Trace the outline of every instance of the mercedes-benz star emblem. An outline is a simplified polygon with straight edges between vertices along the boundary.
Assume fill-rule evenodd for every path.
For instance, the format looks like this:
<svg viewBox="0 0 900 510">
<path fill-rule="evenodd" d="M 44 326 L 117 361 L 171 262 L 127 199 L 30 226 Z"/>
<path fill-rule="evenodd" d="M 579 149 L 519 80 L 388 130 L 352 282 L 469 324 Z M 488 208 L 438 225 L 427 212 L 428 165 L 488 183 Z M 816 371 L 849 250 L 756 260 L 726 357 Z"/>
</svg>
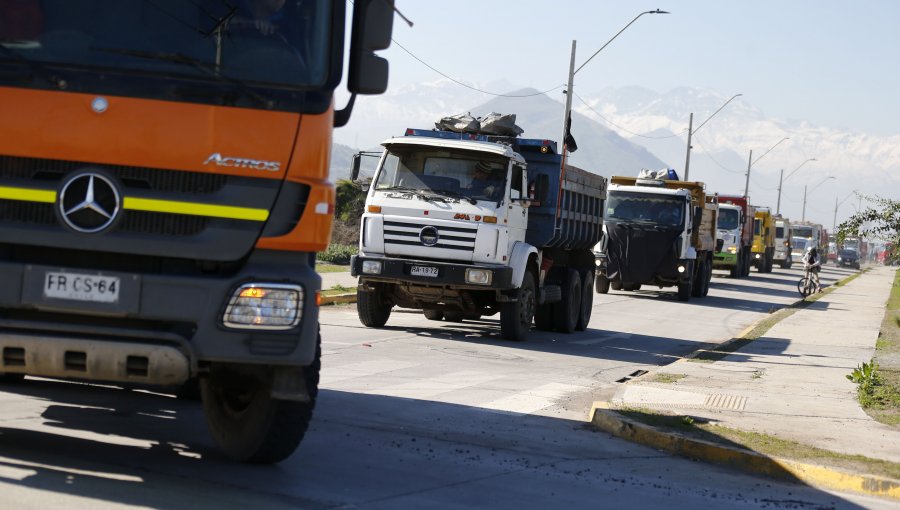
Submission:
<svg viewBox="0 0 900 510">
<path fill-rule="evenodd" d="M 84 233 L 97 233 L 109 227 L 115 220 L 120 210 L 121 202 L 118 190 L 109 178 L 96 173 L 82 173 L 71 178 L 62 188 L 59 195 L 58 205 L 60 214 L 64 223 L 73 230 Z"/>
<path fill-rule="evenodd" d="M 422 244 L 426 246 L 434 246 L 439 240 L 439 236 L 438 232 L 436 228 L 432 226 L 426 226 L 420 231 L 419 238 Z"/>
</svg>

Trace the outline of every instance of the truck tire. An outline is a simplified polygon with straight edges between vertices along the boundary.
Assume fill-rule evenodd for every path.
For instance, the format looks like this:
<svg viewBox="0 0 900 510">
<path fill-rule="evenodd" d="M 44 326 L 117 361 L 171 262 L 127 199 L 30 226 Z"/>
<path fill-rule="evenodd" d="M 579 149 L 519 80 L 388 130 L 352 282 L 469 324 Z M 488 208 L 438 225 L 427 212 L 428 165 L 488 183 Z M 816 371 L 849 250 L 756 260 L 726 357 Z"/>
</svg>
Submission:
<svg viewBox="0 0 900 510">
<path fill-rule="evenodd" d="M 582 331 L 586 330 L 591 317 L 593 304 L 593 289 L 591 288 L 591 284 L 594 280 L 594 271 L 586 271 L 582 279 L 582 289 L 581 310 L 575 329 L 577 331 Z"/>
<path fill-rule="evenodd" d="M 24 380 L 25 375 L 18 373 L 0 373 L 0 383 L 5 384 L 13 384 L 18 383 Z"/>
<path fill-rule="evenodd" d="M 742 273 L 743 277 L 749 277 L 751 268 L 751 253 L 749 248 L 746 248 L 743 252 L 743 258 Z"/>
<path fill-rule="evenodd" d="M 536 303 L 534 276 L 530 271 L 526 271 L 519 289 L 518 298 L 516 302 L 503 303 L 501 310 L 501 334 L 504 339 L 515 341 L 523 341 L 526 337 L 535 315 Z"/>
<path fill-rule="evenodd" d="M 427 320 L 436 321 L 440 321 L 443 319 L 444 315 L 443 311 L 439 310 L 426 310 L 422 310 L 424 315 Z"/>
<path fill-rule="evenodd" d="M 682 302 L 689 302 L 692 292 L 692 287 L 691 280 L 679 283 L 677 287 L 677 299 Z"/>
<path fill-rule="evenodd" d="M 739 278 L 743 276 L 742 253 L 738 253 L 736 259 L 735 264 L 730 270 L 730 278 Z"/>
<path fill-rule="evenodd" d="M 462 322 L 465 317 L 465 313 L 458 311 L 445 311 L 444 314 L 444 318 L 449 322 Z"/>
<path fill-rule="evenodd" d="M 643 284 L 637 283 L 631 283 L 629 284 L 623 284 L 622 289 L 626 291 L 637 291 L 641 289 L 642 285 Z"/>
<path fill-rule="evenodd" d="M 620 281 L 614 281 L 610 283 L 612 290 L 618 290 L 616 291 L 622 290 L 622 282 Z"/>
<path fill-rule="evenodd" d="M 596 288 L 596 292 L 602 294 L 608 294 L 610 287 L 610 283 L 606 276 L 602 274 L 597 274 L 595 281 Z"/>
<path fill-rule="evenodd" d="M 554 331 L 554 313 L 555 303 L 545 303 L 547 304 L 537 305 L 535 312 L 534 319 L 535 328 L 541 331 Z"/>
<path fill-rule="evenodd" d="M 391 313 L 392 304 L 384 298 L 384 292 L 382 288 L 378 287 L 374 290 L 357 290 L 357 309 L 359 318 L 362 324 L 368 327 L 372 327 L 379 328 L 385 325 Z"/>
<path fill-rule="evenodd" d="M 702 297 L 705 277 L 706 273 L 706 260 L 697 260 L 693 277 L 693 281 L 691 287 L 691 293 L 692 297 Z"/>
<path fill-rule="evenodd" d="M 231 367 L 220 370 L 214 370 L 200 381 L 202 402 L 209 430 L 220 449 L 229 457 L 238 461 L 265 464 L 277 463 L 289 457 L 299 445 L 308 427 L 317 398 L 321 360 L 321 337 L 317 335 L 317 344 L 313 363 L 303 369 L 303 375 L 309 398 L 308 402 L 280 400 L 271 398 L 271 374 L 255 367 Z"/>
<path fill-rule="evenodd" d="M 579 316 L 581 313 L 581 300 L 582 296 L 581 277 L 575 269 L 569 268 L 568 267 L 563 285 L 563 291 L 562 300 L 555 307 L 555 323 L 557 331 L 564 333 L 571 333 L 575 330 Z"/>
</svg>

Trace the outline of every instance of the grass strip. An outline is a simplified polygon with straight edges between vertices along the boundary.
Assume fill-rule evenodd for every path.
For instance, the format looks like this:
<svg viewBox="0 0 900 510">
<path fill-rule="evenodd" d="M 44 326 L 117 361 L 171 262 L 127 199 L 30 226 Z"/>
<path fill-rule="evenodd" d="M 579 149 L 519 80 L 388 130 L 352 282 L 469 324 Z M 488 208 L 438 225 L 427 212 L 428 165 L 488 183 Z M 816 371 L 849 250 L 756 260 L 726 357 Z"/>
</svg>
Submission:
<svg viewBox="0 0 900 510">
<path fill-rule="evenodd" d="M 864 410 L 874 419 L 882 423 L 895 427 L 900 427 L 900 269 L 895 274 L 890 296 L 887 302 L 873 361 L 876 367 L 875 372 L 876 381 L 869 394 L 865 393 L 860 386 L 859 400 Z"/>
</svg>

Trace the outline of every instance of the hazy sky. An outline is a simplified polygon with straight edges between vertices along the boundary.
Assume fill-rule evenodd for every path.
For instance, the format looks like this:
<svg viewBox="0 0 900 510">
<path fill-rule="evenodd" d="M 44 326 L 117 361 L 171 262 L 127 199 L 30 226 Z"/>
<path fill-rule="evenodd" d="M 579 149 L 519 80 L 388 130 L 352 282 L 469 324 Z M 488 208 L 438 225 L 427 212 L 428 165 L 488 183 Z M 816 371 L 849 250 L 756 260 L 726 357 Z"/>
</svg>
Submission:
<svg viewBox="0 0 900 510">
<path fill-rule="evenodd" d="M 677 86 L 707 87 L 725 94 L 743 93 L 746 101 L 763 110 L 766 116 L 809 121 L 818 125 L 878 135 L 900 134 L 900 34 L 900 1 L 882 0 L 726 0 L 684 0 L 646 3 L 602 0 L 456 0 L 452 2 L 396 0 L 398 9 L 415 23 L 412 29 L 395 17 L 394 40 L 448 76 L 468 82 L 485 83 L 505 79 L 511 83 L 546 90 L 566 82 L 572 39 L 577 40 L 576 68 L 640 12 L 659 8 L 672 13 L 643 15 L 576 75 L 576 93 L 590 94 L 609 86 L 638 85 L 662 92 Z M 435 79 L 440 76 L 395 45 L 380 54 L 391 60 L 391 88 Z"/>
</svg>

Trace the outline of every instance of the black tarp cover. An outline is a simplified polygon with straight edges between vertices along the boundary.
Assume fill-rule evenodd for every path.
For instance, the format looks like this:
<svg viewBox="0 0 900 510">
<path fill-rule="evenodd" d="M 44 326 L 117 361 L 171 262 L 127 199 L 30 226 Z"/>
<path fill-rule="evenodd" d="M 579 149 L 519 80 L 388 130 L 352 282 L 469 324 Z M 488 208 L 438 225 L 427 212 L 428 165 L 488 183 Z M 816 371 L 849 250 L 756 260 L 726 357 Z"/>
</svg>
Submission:
<svg viewBox="0 0 900 510">
<path fill-rule="evenodd" d="M 651 281 L 655 274 L 670 278 L 677 278 L 677 264 L 676 241 L 681 232 L 677 229 L 662 229 L 650 224 L 645 225 L 637 223 L 615 222 L 607 222 L 607 232 L 609 237 L 606 248 L 607 258 L 606 274 L 608 279 L 625 283 L 645 283 Z"/>
</svg>

